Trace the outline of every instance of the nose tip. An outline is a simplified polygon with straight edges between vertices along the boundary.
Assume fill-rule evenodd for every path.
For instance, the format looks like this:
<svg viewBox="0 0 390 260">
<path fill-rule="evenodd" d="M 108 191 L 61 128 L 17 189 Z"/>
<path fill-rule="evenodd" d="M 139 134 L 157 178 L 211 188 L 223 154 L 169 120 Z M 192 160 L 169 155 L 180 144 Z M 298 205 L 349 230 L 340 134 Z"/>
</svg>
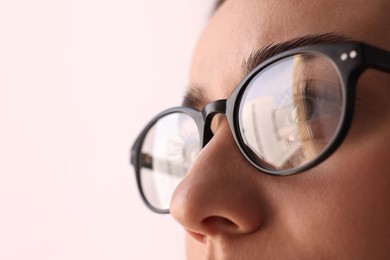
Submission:
<svg viewBox="0 0 390 260">
<path fill-rule="evenodd" d="M 219 191 L 215 189 L 213 191 L 200 183 L 194 185 L 189 178 L 185 182 L 181 183 L 174 195 L 171 205 L 171 215 L 186 229 L 192 232 L 198 240 L 203 240 L 202 236 L 207 236 L 212 237 L 223 234 L 232 235 L 248 234 L 253 232 L 260 227 L 263 217 L 258 203 L 252 198 L 257 196 L 248 192 L 244 192 L 238 195 L 237 192 L 230 193 L 229 187 L 224 186 L 225 192 L 213 195 Z M 182 187 L 189 185 L 192 187 Z M 198 184 L 203 187 L 197 187 Z"/>
<path fill-rule="evenodd" d="M 262 209 L 262 204 L 254 181 L 259 173 L 243 158 L 234 142 L 229 130 L 224 131 L 220 131 L 215 135 L 201 152 L 196 161 L 186 176 L 175 190 L 171 203 L 171 215 L 196 239 L 203 242 L 208 238 L 213 238 L 223 235 L 227 235 L 231 236 L 248 234 L 258 230 L 261 226 L 264 217 L 264 213 Z"/>
</svg>

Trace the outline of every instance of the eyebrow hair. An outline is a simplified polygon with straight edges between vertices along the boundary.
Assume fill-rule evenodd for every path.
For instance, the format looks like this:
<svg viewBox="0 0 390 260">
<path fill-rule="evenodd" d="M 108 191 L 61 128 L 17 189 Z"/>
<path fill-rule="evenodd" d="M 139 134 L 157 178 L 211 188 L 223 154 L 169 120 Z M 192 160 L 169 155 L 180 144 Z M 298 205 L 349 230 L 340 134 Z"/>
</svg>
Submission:
<svg viewBox="0 0 390 260">
<path fill-rule="evenodd" d="M 276 55 L 285 51 L 293 49 L 298 47 L 302 47 L 310 45 L 321 44 L 326 44 L 346 42 L 350 42 L 352 40 L 345 35 L 333 33 L 326 33 L 322 34 L 316 34 L 306 35 L 301 37 L 297 37 L 290 40 L 278 43 L 272 43 L 264 47 L 249 54 L 249 55 L 242 63 L 242 73 L 244 77 L 250 72 L 257 66 L 266 60 Z"/>
<path fill-rule="evenodd" d="M 256 67 L 263 62 L 271 57 L 288 50 L 300 47 L 317 44 L 325 44 L 345 42 L 349 42 L 352 40 L 350 38 L 344 35 L 335 33 L 325 33 L 323 34 L 314 34 L 306 35 L 301 37 L 297 37 L 287 41 L 276 43 L 272 43 L 250 53 L 248 57 L 244 59 L 241 65 L 242 78 L 243 78 Z M 190 107 L 197 109 L 201 109 L 204 105 L 208 103 L 209 101 L 206 96 L 202 86 L 195 84 L 191 84 L 187 89 L 183 99 L 182 105 Z M 219 0 L 218 2 L 223 2 L 223 0 Z"/>
<path fill-rule="evenodd" d="M 191 85 L 187 87 L 184 97 L 183 96 L 182 106 L 194 108 L 200 110 L 202 109 L 203 105 L 207 104 L 209 101 L 206 97 L 203 90 L 202 91 L 202 87 L 196 84 L 191 84 Z"/>
</svg>

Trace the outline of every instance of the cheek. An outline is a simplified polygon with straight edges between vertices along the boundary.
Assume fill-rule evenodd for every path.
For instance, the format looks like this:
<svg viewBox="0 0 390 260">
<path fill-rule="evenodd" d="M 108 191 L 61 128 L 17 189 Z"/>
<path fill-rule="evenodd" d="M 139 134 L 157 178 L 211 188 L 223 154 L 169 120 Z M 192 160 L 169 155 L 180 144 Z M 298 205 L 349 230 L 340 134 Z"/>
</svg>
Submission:
<svg viewBox="0 0 390 260">
<path fill-rule="evenodd" d="M 348 254 L 367 254 L 367 252 L 374 252 L 380 254 L 390 254 L 390 227 L 388 223 L 390 216 L 390 188 L 389 153 L 390 141 L 387 135 L 390 129 L 388 124 L 375 125 L 373 121 L 367 120 L 365 124 L 372 123 L 370 128 L 363 124 L 363 118 L 354 121 L 350 133 L 337 151 L 323 163 L 311 171 L 305 174 L 305 184 L 295 184 L 304 192 L 294 195 L 295 202 L 290 202 L 295 208 L 290 207 L 289 215 L 290 219 L 289 226 L 300 241 L 312 240 L 312 249 L 328 247 L 332 251 Z"/>
</svg>

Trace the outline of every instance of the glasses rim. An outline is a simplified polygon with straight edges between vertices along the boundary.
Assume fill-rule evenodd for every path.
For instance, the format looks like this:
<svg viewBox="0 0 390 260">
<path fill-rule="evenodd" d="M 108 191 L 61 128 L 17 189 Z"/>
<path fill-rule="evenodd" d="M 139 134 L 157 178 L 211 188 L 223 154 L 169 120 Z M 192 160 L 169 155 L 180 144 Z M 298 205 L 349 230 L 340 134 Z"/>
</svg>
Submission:
<svg viewBox="0 0 390 260">
<path fill-rule="evenodd" d="M 150 204 L 145 195 L 142 187 L 140 175 L 140 166 L 139 162 L 142 145 L 146 135 L 153 125 L 163 117 L 173 113 L 184 113 L 188 115 L 193 119 L 197 126 L 200 134 L 201 147 L 203 148 L 213 136 L 210 126 L 213 117 L 217 114 L 222 114 L 226 116 L 231 131 L 236 143 L 244 157 L 258 170 L 269 175 L 280 176 L 290 175 L 299 173 L 314 167 L 329 157 L 341 144 L 348 132 L 350 127 L 353 115 L 355 100 L 356 83 L 361 74 L 368 68 L 372 68 L 389 73 L 390 71 L 390 52 L 377 47 L 360 42 L 339 43 L 312 45 L 296 48 L 283 52 L 268 59 L 257 66 L 239 83 L 230 96 L 226 99 L 213 101 L 205 105 L 201 111 L 193 108 L 182 106 L 174 107 L 163 111 L 153 118 L 144 128 L 134 143 L 131 149 L 131 163 L 134 167 L 136 175 L 137 183 L 141 196 L 148 207 L 158 213 L 169 213 L 169 209 L 159 209 Z M 245 144 L 240 130 L 239 115 L 240 102 L 245 91 L 255 77 L 266 68 L 278 61 L 295 55 L 310 54 L 316 53 L 325 56 L 333 62 L 339 73 L 343 99 L 340 121 L 332 139 L 330 140 L 328 145 L 312 160 L 298 167 L 275 170 L 263 167 L 257 163 L 252 158 Z"/>
<path fill-rule="evenodd" d="M 363 42 L 351 42 L 311 45 L 292 49 L 281 53 L 272 57 L 259 65 L 246 76 L 234 90 L 227 100 L 227 118 L 235 140 L 242 153 L 253 166 L 260 171 L 270 175 L 279 176 L 290 175 L 300 173 L 314 167 L 322 162 L 330 156 L 341 144 L 348 132 L 352 121 L 355 103 L 356 84 L 361 74 L 368 68 L 372 68 L 386 72 L 390 72 L 390 52 Z M 332 138 L 324 149 L 315 158 L 300 166 L 287 169 L 268 169 L 258 164 L 252 158 L 244 141 L 240 130 L 239 115 L 240 102 L 245 91 L 255 77 L 271 65 L 283 59 L 297 55 L 305 55 L 307 54 L 319 54 L 324 56 L 332 61 L 339 74 L 342 93 L 342 108 L 338 126 Z"/>
<path fill-rule="evenodd" d="M 145 193 L 142 185 L 141 176 L 141 167 L 140 163 L 142 146 L 145 139 L 151 128 L 162 118 L 171 114 L 183 113 L 189 116 L 193 119 L 197 126 L 199 131 L 201 127 L 203 120 L 201 113 L 197 110 L 189 107 L 180 106 L 167 109 L 161 112 L 157 115 L 146 125 L 138 136 L 133 145 L 131 149 L 130 162 L 133 166 L 135 171 L 137 187 L 142 199 L 148 208 L 157 213 L 165 214 L 169 213 L 169 209 L 162 209 L 154 206 L 148 199 Z M 198 138 L 202 138 L 201 134 Z"/>
</svg>

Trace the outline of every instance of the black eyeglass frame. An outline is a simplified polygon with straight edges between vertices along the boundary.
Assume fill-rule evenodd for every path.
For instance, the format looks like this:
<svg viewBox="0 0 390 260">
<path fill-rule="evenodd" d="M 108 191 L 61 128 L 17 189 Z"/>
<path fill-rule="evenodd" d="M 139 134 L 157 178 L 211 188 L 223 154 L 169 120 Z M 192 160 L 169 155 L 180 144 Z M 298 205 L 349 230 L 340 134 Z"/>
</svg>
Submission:
<svg viewBox="0 0 390 260">
<path fill-rule="evenodd" d="M 227 99 L 218 100 L 208 103 L 201 111 L 188 107 L 176 107 L 168 109 L 160 113 L 149 122 L 142 131 L 134 143 L 131 150 L 131 162 L 134 166 L 138 188 L 142 198 L 146 205 L 153 211 L 160 213 L 169 213 L 169 210 L 164 210 L 153 207 L 148 201 L 142 189 L 140 173 L 141 165 L 140 161 L 142 158 L 141 151 L 143 142 L 148 132 L 160 118 L 173 113 L 183 113 L 191 117 L 197 125 L 199 131 L 202 148 L 206 145 L 213 136 L 210 126 L 213 117 L 217 114 L 224 114 L 227 120 L 233 136 L 237 145 L 244 156 L 256 169 L 267 174 L 279 176 L 289 175 L 299 173 L 309 169 L 319 164 L 331 155 L 341 144 L 348 132 L 350 127 L 353 115 L 355 100 L 356 85 L 357 81 L 361 75 L 366 69 L 371 68 L 390 73 L 390 52 L 374 46 L 359 42 L 349 42 L 347 43 L 341 43 L 305 46 L 296 48 L 283 52 L 268 59 L 257 66 L 242 80 Z M 339 73 L 342 86 L 343 106 L 339 124 L 333 138 L 320 154 L 313 160 L 298 167 L 284 170 L 271 170 L 258 165 L 252 157 L 248 147 L 244 143 L 240 130 L 239 123 L 239 114 L 240 102 L 246 88 L 259 73 L 272 64 L 278 61 L 291 56 L 301 54 L 319 54 L 327 57 L 333 62 Z"/>
</svg>

